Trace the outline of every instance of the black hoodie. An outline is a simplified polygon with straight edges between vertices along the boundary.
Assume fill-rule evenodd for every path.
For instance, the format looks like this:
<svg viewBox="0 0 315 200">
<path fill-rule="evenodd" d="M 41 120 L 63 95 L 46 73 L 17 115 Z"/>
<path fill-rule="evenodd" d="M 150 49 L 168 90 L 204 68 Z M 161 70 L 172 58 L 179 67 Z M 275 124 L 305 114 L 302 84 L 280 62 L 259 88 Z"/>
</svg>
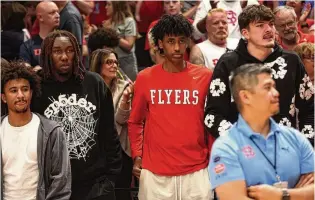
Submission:
<svg viewBox="0 0 315 200">
<path fill-rule="evenodd" d="M 208 131 L 216 138 L 230 127 L 231 123 L 235 123 L 237 120 L 238 113 L 235 102 L 231 96 L 229 85 L 229 77 L 231 72 L 241 65 L 251 63 L 260 63 L 271 67 L 273 78 L 276 83 L 276 88 L 280 94 L 279 100 L 280 108 L 280 113 L 272 117 L 278 122 L 278 123 L 300 129 L 303 134 L 313 143 L 314 135 L 314 90 L 313 85 L 306 73 L 303 65 L 299 57 L 294 53 L 286 51 L 277 45 L 274 47 L 274 51 L 263 61 L 257 59 L 248 53 L 247 49 L 247 45 L 245 41 L 241 39 L 236 50 L 225 54 L 220 58 L 214 70 L 207 99 L 205 115 L 205 124 Z M 297 113 L 296 110 L 298 110 L 298 117 L 296 117 Z"/>
<path fill-rule="evenodd" d="M 91 188 L 92 185 L 109 180 L 113 183 L 117 174 L 121 171 L 121 149 L 114 121 L 114 113 L 112 96 L 110 91 L 107 87 L 102 78 L 96 73 L 86 71 L 82 82 L 76 81 L 74 77 L 64 82 L 60 82 L 49 79 L 42 82 L 42 94 L 40 98 L 35 98 L 32 103 L 32 111 L 42 114 L 48 118 L 60 123 L 67 137 L 67 143 L 71 160 L 72 182 L 72 194 L 75 195 L 82 192 L 80 188 Z M 80 198 L 85 200 L 85 197 Z"/>
</svg>

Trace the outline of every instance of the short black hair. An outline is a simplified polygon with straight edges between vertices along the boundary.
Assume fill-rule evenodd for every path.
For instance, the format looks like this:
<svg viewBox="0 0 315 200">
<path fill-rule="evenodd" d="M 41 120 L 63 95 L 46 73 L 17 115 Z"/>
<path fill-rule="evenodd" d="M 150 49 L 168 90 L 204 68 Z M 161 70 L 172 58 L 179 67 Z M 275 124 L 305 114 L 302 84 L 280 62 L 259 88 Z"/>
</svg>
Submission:
<svg viewBox="0 0 315 200">
<path fill-rule="evenodd" d="M 100 49 L 104 48 L 104 46 L 108 48 L 114 48 L 118 46 L 119 42 L 119 36 L 117 32 L 114 29 L 110 28 L 100 28 L 91 34 L 90 35 L 88 39 L 88 47 L 90 52 L 92 52 L 98 49 Z"/>
<path fill-rule="evenodd" d="M 258 84 L 258 80 L 257 76 L 263 73 L 272 74 L 272 69 L 267 66 L 262 65 L 264 64 L 252 63 L 250 64 L 245 64 L 237 68 L 233 71 L 232 72 L 230 78 L 230 88 L 232 96 L 240 112 L 241 108 L 241 103 L 239 97 L 239 92 L 242 90 L 247 90 L 251 91 L 255 85 L 256 86 Z"/>
<path fill-rule="evenodd" d="M 35 73 L 37 72 L 33 71 L 31 67 L 27 67 L 23 61 L 19 60 L 15 61 L 13 61 L 8 64 L 9 65 L 1 66 L 2 70 L 1 79 L 1 93 L 4 94 L 4 88 L 7 82 L 17 79 L 25 79 L 29 81 L 30 87 L 33 92 L 33 95 L 37 97 L 40 96 L 41 92 L 40 77 Z"/>
<path fill-rule="evenodd" d="M 167 15 L 167 14 L 162 16 L 162 17 L 155 26 L 151 29 L 150 34 L 151 32 L 152 36 L 155 46 L 158 46 L 158 41 L 163 39 L 166 36 L 185 36 L 190 38 L 192 35 L 194 29 L 191 23 L 181 14 L 171 15 Z"/>
<path fill-rule="evenodd" d="M 253 22 L 262 21 L 270 21 L 275 19 L 275 17 L 271 9 L 263 5 L 249 5 L 242 11 L 238 18 L 239 28 L 240 26 L 240 31 L 245 28 L 248 28 L 249 24 Z"/>
</svg>

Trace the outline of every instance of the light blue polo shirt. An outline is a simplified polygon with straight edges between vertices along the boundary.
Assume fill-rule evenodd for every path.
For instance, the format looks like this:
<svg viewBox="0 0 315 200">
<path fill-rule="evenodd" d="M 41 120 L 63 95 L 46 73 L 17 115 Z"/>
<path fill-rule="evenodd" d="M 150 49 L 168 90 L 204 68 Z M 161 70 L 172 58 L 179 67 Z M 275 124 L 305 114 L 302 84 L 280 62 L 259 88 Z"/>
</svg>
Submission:
<svg viewBox="0 0 315 200">
<path fill-rule="evenodd" d="M 209 172 L 211 185 L 212 189 L 230 181 L 245 180 L 247 187 L 255 185 L 264 184 L 272 185 L 277 182 L 276 174 L 274 168 L 263 155 L 256 145 L 264 152 L 273 165 L 275 160 L 275 137 L 276 139 L 277 147 L 276 164 L 277 172 L 282 181 L 288 181 L 288 188 L 294 188 L 298 181 L 301 174 L 309 173 L 314 171 L 314 152 L 310 143 L 301 133 L 294 129 L 284 126 L 279 125 L 271 118 L 271 130 L 266 139 L 259 134 L 252 131 L 243 118 L 239 115 L 238 121 L 230 128 L 226 135 L 219 137 L 215 142 L 212 148 L 209 166 Z"/>
</svg>

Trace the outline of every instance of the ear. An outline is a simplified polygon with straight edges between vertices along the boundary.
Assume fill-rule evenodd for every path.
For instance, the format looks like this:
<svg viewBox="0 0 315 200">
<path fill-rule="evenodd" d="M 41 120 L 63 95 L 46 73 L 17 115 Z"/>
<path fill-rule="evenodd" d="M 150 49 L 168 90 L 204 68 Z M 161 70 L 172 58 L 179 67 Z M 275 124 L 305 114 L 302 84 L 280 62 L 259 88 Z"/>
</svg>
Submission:
<svg viewBox="0 0 315 200">
<path fill-rule="evenodd" d="M 1 94 L 1 98 L 4 103 L 7 103 L 6 99 L 5 94 Z"/>
<path fill-rule="evenodd" d="M 33 90 L 30 90 L 30 100 L 32 100 L 33 94 Z"/>
<path fill-rule="evenodd" d="M 186 48 L 190 47 L 192 42 L 192 39 L 190 38 L 189 37 L 186 43 Z"/>
<path fill-rule="evenodd" d="M 41 14 L 39 14 L 41 13 L 37 14 L 37 19 L 41 22 L 43 22 L 44 21 Z"/>
<path fill-rule="evenodd" d="M 208 34 L 210 31 L 211 31 L 209 25 L 210 22 L 209 19 L 211 17 L 207 16 L 205 23 L 205 27 Z"/>
<path fill-rule="evenodd" d="M 158 45 L 160 49 L 163 49 L 163 42 L 160 40 L 158 40 Z"/>
<path fill-rule="evenodd" d="M 251 96 L 250 92 L 245 90 L 241 90 L 239 93 L 240 104 L 241 103 L 243 105 L 249 105 L 251 100 Z"/>
<path fill-rule="evenodd" d="M 243 28 L 241 31 L 242 36 L 247 40 L 249 39 L 249 32 L 247 28 Z"/>
</svg>

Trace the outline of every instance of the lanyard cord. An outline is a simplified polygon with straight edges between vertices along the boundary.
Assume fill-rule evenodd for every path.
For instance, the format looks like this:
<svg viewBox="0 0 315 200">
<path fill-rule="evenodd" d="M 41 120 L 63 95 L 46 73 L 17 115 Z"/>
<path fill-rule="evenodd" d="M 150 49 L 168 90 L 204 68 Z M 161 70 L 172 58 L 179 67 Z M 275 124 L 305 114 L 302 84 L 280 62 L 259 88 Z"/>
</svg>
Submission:
<svg viewBox="0 0 315 200">
<path fill-rule="evenodd" d="M 251 140 L 254 144 L 259 150 L 260 152 L 265 158 L 268 162 L 273 168 L 275 171 L 276 177 L 279 182 L 280 182 L 280 177 L 277 172 L 277 161 L 276 157 L 277 153 L 277 143 L 276 132 L 274 135 L 275 140 L 274 145 L 275 145 L 274 158 L 274 164 L 270 161 L 266 155 L 257 144 L 253 139 L 252 135 L 250 138 Z"/>
</svg>

